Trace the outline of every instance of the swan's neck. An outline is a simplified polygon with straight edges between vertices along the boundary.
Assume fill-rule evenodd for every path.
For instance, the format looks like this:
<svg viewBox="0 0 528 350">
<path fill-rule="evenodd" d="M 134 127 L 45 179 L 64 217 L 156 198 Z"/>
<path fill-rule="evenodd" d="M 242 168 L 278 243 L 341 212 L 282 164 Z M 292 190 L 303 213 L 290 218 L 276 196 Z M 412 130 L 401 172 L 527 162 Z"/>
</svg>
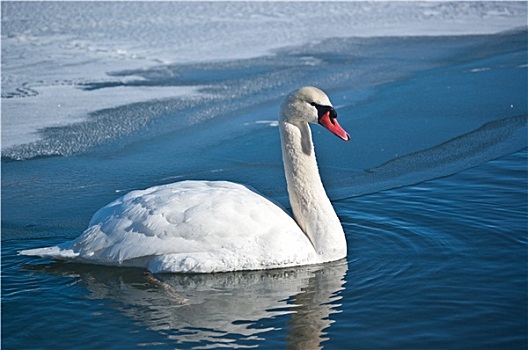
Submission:
<svg viewBox="0 0 528 350">
<path fill-rule="evenodd" d="M 340 259 L 346 256 L 346 242 L 343 229 L 323 186 L 319 173 L 314 151 L 310 128 L 307 123 L 303 122 L 296 124 L 291 123 L 281 116 L 279 121 L 283 159 L 290 202 L 295 220 L 313 244 L 315 250 L 320 257 L 322 262 Z"/>
</svg>

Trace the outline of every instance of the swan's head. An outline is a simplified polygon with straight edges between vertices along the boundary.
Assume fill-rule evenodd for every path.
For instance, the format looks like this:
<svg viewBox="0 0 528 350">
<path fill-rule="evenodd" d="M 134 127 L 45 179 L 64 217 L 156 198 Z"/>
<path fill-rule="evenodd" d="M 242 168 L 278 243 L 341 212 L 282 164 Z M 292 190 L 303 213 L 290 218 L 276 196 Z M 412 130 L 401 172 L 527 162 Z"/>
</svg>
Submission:
<svg viewBox="0 0 528 350">
<path fill-rule="evenodd" d="M 313 87 L 304 87 L 291 93 L 285 100 L 281 108 L 281 112 L 282 118 L 291 123 L 306 122 L 321 125 L 337 136 L 345 141 L 349 141 L 351 136 L 341 127 L 337 121 L 337 114 L 328 97 L 324 92 L 317 88 Z"/>
</svg>

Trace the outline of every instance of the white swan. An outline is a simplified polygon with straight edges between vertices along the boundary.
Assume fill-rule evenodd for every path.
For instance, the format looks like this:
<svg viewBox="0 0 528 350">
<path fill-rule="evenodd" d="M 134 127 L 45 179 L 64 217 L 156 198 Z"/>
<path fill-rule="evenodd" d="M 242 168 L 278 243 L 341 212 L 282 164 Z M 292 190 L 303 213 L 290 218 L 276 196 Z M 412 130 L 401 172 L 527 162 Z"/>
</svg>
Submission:
<svg viewBox="0 0 528 350">
<path fill-rule="evenodd" d="M 131 192 L 97 211 L 82 235 L 76 239 L 56 246 L 21 251 L 20 254 L 98 264 L 145 267 L 152 272 L 196 272 L 203 273 L 227 271 L 267 269 L 319 263 L 337 260 L 346 256 L 347 250 L 345 236 L 339 220 L 326 194 L 318 172 L 309 123 L 319 123 L 346 142 L 351 137 L 341 128 L 336 119 L 337 115 L 325 93 L 315 87 L 304 87 L 290 94 L 282 104 L 279 120 L 283 159 L 290 202 L 295 220 L 274 203 L 244 186 L 228 182 L 184 181 Z"/>
</svg>

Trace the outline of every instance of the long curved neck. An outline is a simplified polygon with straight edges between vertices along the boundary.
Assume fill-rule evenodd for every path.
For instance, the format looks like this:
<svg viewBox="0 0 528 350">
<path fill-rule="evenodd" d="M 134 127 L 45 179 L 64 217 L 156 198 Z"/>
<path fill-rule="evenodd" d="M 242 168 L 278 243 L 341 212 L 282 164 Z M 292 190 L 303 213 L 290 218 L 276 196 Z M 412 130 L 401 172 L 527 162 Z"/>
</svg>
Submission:
<svg viewBox="0 0 528 350">
<path fill-rule="evenodd" d="M 316 159 L 309 125 L 304 122 L 297 124 L 290 123 L 282 114 L 279 121 L 283 159 L 290 202 L 295 220 L 313 244 L 315 250 L 320 257 L 322 262 L 340 259 L 346 256 L 346 240 L 341 224 L 326 193 L 320 177 Z"/>
</svg>

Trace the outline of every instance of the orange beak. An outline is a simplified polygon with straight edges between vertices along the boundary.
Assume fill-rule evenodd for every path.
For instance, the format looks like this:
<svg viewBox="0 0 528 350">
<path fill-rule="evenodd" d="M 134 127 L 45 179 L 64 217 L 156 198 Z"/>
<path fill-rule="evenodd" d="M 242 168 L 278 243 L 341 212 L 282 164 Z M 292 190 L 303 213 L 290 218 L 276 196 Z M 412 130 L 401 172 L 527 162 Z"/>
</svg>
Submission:
<svg viewBox="0 0 528 350">
<path fill-rule="evenodd" d="M 331 118 L 330 115 L 330 111 L 328 111 L 322 115 L 319 119 L 319 124 L 320 124 L 334 134 L 343 140 L 347 142 L 350 141 L 350 137 L 348 133 L 340 126 L 336 118 Z"/>
</svg>

